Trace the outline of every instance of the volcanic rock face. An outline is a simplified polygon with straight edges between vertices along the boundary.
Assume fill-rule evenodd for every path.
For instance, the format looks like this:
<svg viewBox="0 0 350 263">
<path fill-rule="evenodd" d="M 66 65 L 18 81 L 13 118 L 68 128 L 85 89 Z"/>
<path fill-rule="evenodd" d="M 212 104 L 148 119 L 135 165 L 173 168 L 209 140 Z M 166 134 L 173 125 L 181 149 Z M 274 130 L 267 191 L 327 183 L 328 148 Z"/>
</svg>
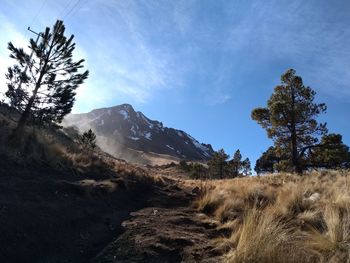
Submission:
<svg viewBox="0 0 350 263">
<path fill-rule="evenodd" d="M 124 104 L 109 108 L 95 109 L 88 113 L 80 114 L 70 114 L 65 120 L 65 126 L 75 126 L 82 132 L 90 128 L 96 133 L 98 143 L 102 149 L 118 157 L 128 158 L 122 154 L 125 149 L 145 153 L 152 153 L 168 155 L 179 159 L 202 160 L 207 160 L 212 156 L 213 152 L 212 145 L 202 144 L 185 132 L 180 130 L 164 127 L 161 122 L 149 119 L 141 112 L 136 112 L 130 104 Z"/>
</svg>

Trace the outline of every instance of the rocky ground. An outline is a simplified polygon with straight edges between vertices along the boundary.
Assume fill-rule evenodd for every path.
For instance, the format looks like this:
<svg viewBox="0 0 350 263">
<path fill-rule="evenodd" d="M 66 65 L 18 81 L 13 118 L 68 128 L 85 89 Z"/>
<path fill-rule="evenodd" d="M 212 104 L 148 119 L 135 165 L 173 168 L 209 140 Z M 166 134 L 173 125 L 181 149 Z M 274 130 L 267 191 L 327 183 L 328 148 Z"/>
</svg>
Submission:
<svg viewBox="0 0 350 263">
<path fill-rule="evenodd" d="M 192 189 L 184 187 L 180 187 L 173 180 L 169 186 L 159 189 L 159 194 L 151 201 L 152 207 L 147 207 L 132 213 L 131 218 L 121 223 L 125 231 L 105 248 L 93 261 L 94 263 L 121 262 L 211 262 L 218 262 L 222 261 L 221 255 L 220 251 L 217 251 L 210 241 L 223 235 L 222 231 L 216 230 L 217 225 L 205 215 L 198 212 L 191 207 L 191 203 L 196 195 Z"/>
</svg>

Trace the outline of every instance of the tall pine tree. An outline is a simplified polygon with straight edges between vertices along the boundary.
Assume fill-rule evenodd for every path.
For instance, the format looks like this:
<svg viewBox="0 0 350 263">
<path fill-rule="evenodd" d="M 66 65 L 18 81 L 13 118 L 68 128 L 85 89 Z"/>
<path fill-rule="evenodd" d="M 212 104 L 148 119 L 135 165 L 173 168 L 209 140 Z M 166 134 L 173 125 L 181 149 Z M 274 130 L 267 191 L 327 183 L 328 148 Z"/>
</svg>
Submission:
<svg viewBox="0 0 350 263">
<path fill-rule="evenodd" d="M 242 156 L 239 149 L 237 149 L 233 156 L 232 160 L 229 161 L 230 169 L 232 171 L 233 177 L 237 177 L 239 174 L 242 168 Z"/>
<path fill-rule="evenodd" d="M 81 73 L 77 71 L 82 68 L 84 60 L 73 61 L 73 52 L 75 48 L 75 43 L 73 42 L 74 34 L 68 38 L 64 35 L 65 31 L 65 27 L 62 21 L 58 20 L 51 30 L 48 26 L 42 34 L 38 43 L 31 39 L 29 47 L 33 55 L 28 54 L 21 48 L 17 48 L 10 42 L 7 47 L 11 52 L 10 58 L 17 60 L 17 64 L 9 68 L 6 77 L 8 81 L 8 89 L 6 94 L 11 106 L 15 108 L 22 114 L 14 134 L 20 134 L 25 124 L 30 120 L 34 120 L 40 123 L 60 123 L 65 115 L 71 112 L 75 99 L 75 91 L 80 84 L 88 77 L 88 71 Z"/>
<path fill-rule="evenodd" d="M 268 137 L 273 139 L 277 151 L 287 152 L 289 156 L 290 165 L 295 172 L 301 173 L 303 169 L 303 159 L 305 150 L 313 146 L 318 143 L 318 137 L 327 133 L 326 123 L 320 124 L 316 121 L 316 117 L 320 114 L 326 111 L 326 105 L 322 103 L 320 104 L 314 103 L 314 99 L 316 92 L 309 87 L 304 86 L 303 82 L 301 77 L 295 75 L 295 70 L 291 69 L 281 76 L 281 85 L 276 86 L 273 93 L 267 103 L 267 108 L 257 108 L 252 111 L 252 119 L 257 121 L 263 128 L 267 130 Z"/>
</svg>

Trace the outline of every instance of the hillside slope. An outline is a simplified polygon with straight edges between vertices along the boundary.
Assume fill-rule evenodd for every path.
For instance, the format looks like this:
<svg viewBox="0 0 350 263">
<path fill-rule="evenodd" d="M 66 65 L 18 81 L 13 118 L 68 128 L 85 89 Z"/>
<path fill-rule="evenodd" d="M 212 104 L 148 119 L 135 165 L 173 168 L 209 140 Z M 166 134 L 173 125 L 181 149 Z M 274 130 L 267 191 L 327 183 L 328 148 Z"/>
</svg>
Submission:
<svg viewBox="0 0 350 263">
<path fill-rule="evenodd" d="M 190 258 L 192 254 L 201 256 L 208 238 L 213 229 L 190 220 L 197 211 L 187 208 L 196 196 L 192 192 L 193 185 L 186 186 L 173 176 L 164 177 L 162 167 L 147 167 L 141 168 L 110 156 L 98 149 L 89 150 L 67 135 L 64 131 L 47 128 L 25 127 L 24 133 L 15 147 L 8 143 L 8 137 L 15 125 L 16 115 L 9 116 L 0 105 L 0 244 L 0 262 L 14 263 L 19 262 L 46 262 L 63 263 L 72 262 L 76 263 L 95 262 L 121 262 L 119 256 L 126 262 L 139 258 L 139 262 L 175 262 L 186 249 Z M 128 242 L 133 243 L 137 231 L 146 240 L 155 229 L 159 230 L 152 240 L 144 243 L 147 252 L 140 259 L 136 253 L 140 252 L 137 247 L 128 247 Z M 129 230 L 124 221 L 137 219 L 132 215 L 136 211 L 135 215 L 148 211 L 160 211 L 159 215 L 164 213 L 166 220 L 159 216 L 156 221 L 149 222 L 149 216 L 138 216 L 137 220 L 142 228 L 136 227 Z M 190 249 L 191 241 L 182 240 L 183 235 L 197 239 L 200 245 Z M 170 243 L 164 251 L 155 248 L 167 241 L 174 242 L 174 248 Z M 176 220 L 182 220 L 183 215 L 187 217 L 176 229 Z M 195 231 L 208 232 L 205 236 Z M 116 247 L 114 244 L 115 240 L 121 240 Z M 120 249 L 124 250 L 118 255 Z M 117 249 L 117 253 L 112 252 Z"/>
<path fill-rule="evenodd" d="M 138 167 L 112 157 L 98 149 L 94 151 L 87 150 L 75 140 L 58 130 L 27 127 L 17 147 L 13 148 L 6 142 L 15 122 L 0 112 L 0 262 L 75 262 L 111 263 L 124 262 L 152 262 L 157 263 L 174 262 L 230 262 L 234 263 L 269 262 L 284 262 L 288 263 L 305 262 L 349 262 L 350 227 L 350 171 L 324 171 L 307 173 L 302 176 L 291 174 L 277 174 L 264 176 L 205 181 L 189 180 L 185 170 L 174 164 L 161 167 Z"/>
<path fill-rule="evenodd" d="M 131 161 L 138 160 L 139 156 L 135 151 L 147 154 L 160 154 L 164 156 L 170 156 L 179 159 L 202 160 L 207 160 L 212 156 L 213 152 L 212 145 L 202 144 L 185 132 L 180 130 L 164 127 L 161 122 L 149 119 L 141 112 L 136 112 L 131 105 L 127 104 L 121 105 L 109 108 L 96 109 L 88 113 L 78 114 L 71 114 L 67 116 L 64 122 L 66 126 L 76 126 L 81 132 L 91 128 L 96 133 L 98 143 L 102 149 L 115 156 L 121 158 Z"/>
<path fill-rule="evenodd" d="M 8 137 L 14 127 L 17 116 L 10 108 L 0 107 L 0 262 L 87 262 L 98 253 L 107 244 L 122 231 L 121 222 L 129 217 L 129 213 L 146 206 L 150 197 L 156 194 L 155 190 L 158 184 L 157 180 L 149 176 L 146 171 L 114 158 L 97 149 L 93 152 L 84 148 L 62 131 L 52 129 L 38 129 L 34 127 L 25 127 L 24 133 L 20 140 L 15 147 L 8 143 Z"/>
</svg>

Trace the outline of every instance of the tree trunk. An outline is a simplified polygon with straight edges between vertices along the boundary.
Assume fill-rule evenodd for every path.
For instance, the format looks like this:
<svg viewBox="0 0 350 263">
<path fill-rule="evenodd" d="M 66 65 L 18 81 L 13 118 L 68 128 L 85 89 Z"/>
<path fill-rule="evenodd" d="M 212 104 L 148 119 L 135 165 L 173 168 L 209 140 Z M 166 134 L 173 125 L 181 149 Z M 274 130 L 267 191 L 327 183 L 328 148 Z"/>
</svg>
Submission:
<svg viewBox="0 0 350 263">
<path fill-rule="evenodd" d="M 219 170 L 220 175 L 220 179 L 223 179 L 223 163 L 220 163 Z"/>
<path fill-rule="evenodd" d="M 21 117 L 16 127 L 11 136 L 12 141 L 13 140 L 16 140 L 22 135 L 24 127 L 30 115 L 31 109 L 33 105 L 38 91 L 41 85 L 41 83 L 44 73 L 42 72 L 39 77 L 38 82 L 37 82 L 34 90 L 32 95 L 29 100 L 26 106 L 25 110 L 21 116 Z"/>
<path fill-rule="evenodd" d="M 301 174 L 302 172 L 302 168 L 300 164 L 300 161 L 298 153 L 297 144 L 297 139 L 296 135 L 295 126 L 293 130 L 292 128 L 292 162 L 294 168 L 294 172 Z"/>
<path fill-rule="evenodd" d="M 302 173 L 302 169 L 299 160 L 297 145 L 297 137 L 296 128 L 295 109 L 295 98 L 294 87 L 292 83 L 291 88 L 291 102 L 292 100 L 291 107 L 292 108 L 291 115 L 291 133 L 292 161 L 293 168 L 296 173 L 300 174 Z"/>
</svg>

